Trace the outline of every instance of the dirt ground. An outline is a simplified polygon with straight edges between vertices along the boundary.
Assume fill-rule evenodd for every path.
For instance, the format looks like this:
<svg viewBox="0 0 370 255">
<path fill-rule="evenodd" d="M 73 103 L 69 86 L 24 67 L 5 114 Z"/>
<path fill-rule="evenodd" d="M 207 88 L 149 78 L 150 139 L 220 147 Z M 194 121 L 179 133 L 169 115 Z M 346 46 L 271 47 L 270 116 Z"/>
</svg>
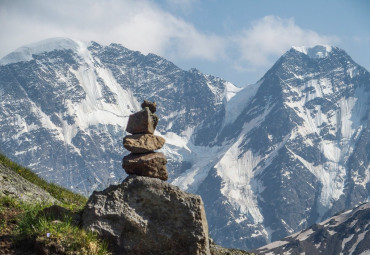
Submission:
<svg viewBox="0 0 370 255">
<path fill-rule="evenodd" d="M 16 226 L 16 222 L 17 218 L 21 211 L 16 209 L 9 209 L 9 208 L 0 215 L 3 218 L 1 222 L 5 222 L 5 226 L 0 232 L 0 255 L 36 255 L 35 250 L 31 241 L 24 240 L 21 242 L 14 243 L 14 236 L 11 234 Z"/>
</svg>

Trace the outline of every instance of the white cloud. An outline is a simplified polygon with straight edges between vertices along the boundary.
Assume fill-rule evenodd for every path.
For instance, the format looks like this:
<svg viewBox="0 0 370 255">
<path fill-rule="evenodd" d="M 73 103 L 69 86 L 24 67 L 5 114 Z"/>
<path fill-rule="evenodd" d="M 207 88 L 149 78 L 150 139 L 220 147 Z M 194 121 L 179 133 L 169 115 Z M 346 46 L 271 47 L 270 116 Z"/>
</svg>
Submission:
<svg viewBox="0 0 370 255">
<path fill-rule="evenodd" d="M 12 0 L 14 1 L 3 2 L 0 10 L 0 42 L 2 46 L 0 50 L 0 57 L 25 44 L 51 37 L 67 37 L 87 41 L 94 40 L 102 44 L 120 43 L 132 50 L 139 50 L 145 54 L 151 52 L 167 57 L 178 58 L 199 58 L 209 60 L 216 60 L 218 55 L 222 55 L 225 47 L 225 42 L 221 37 L 200 32 L 191 24 L 164 11 L 151 1 L 112 0 L 100 1 L 96 0 L 92 1 L 84 0 L 44 1 L 40 0 L 26 1 Z"/>
<path fill-rule="evenodd" d="M 303 29 L 295 24 L 294 18 L 286 19 L 274 16 L 265 16 L 265 17 L 254 22 L 251 28 L 243 31 L 240 36 L 233 38 L 233 40 L 239 48 L 240 54 L 239 64 L 243 63 L 255 67 L 271 65 L 271 58 L 273 58 L 281 55 L 291 47 L 294 46 L 311 46 L 319 44 L 331 44 L 337 40 L 336 38 L 327 36 L 320 35 L 312 30 Z"/>
<path fill-rule="evenodd" d="M 0 1 L 0 57 L 4 56 L 17 48 L 30 43 L 54 37 L 66 37 L 86 41 L 94 40 L 102 44 L 119 43 L 130 49 L 140 51 L 145 54 L 150 53 L 155 53 L 177 63 L 186 63 L 186 68 L 199 67 L 200 61 L 205 66 L 209 67 L 208 72 L 218 76 L 218 72 L 212 71 L 210 66 L 213 64 L 223 71 L 245 73 L 249 76 L 256 76 L 263 75 L 267 67 L 271 66 L 277 58 L 292 46 L 323 44 L 332 44 L 337 38 L 321 35 L 314 31 L 301 28 L 295 23 L 294 19 L 285 19 L 274 16 L 267 16 L 253 22 L 249 28 L 242 28 L 233 35 L 223 35 L 221 31 L 206 33 L 197 29 L 192 23 L 166 11 L 153 1 L 145 0 L 81 0 L 77 1 L 73 0 L 54 1 L 34 0 L 25 1 L 21 0 Z M 199 4 L 199 0 L 165 0 L 169 7 L 179 5 L 179 1 L 184 10 L 196 9 Z"/>
</svg>

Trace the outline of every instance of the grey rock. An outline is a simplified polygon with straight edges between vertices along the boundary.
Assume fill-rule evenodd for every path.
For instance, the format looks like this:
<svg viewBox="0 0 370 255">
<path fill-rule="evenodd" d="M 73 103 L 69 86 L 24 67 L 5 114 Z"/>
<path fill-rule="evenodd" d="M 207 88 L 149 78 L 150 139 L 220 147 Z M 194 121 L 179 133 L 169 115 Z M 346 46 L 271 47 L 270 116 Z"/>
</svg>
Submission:
<svg viewBox="0 0 370 255">
<path fill-rule="evenodd" d="M 16 198 L 24 202 L 29 202 L 36 203 L 34 202 L 54 203 L 59 202 L 46 191 L 35 185 L 24 178 L 15 172 L 11 169 L 0 163 L 0 196 L 8 196 Z"/>
<path fill-rule="evenodd" d="M 166 169 L 166 165 L 167 161 L 163 153 L 157 152 L 152 153 L 138 154 L 130 154 L 124 157 L 122 166 L 125 170 L 127 174 L 132 174 L 149 177 L 156 178 L 166 181 L 168 178 L 168 174 Z"/>
<path fill-rule="evenodd" d="M 127 125 L 126 131 L 132 134 L 153 134 L 158 122 L 158 117 L 150 112 L 149 108 L 145 107 L 144 110 L 140 111 L 129 116 L 129 119 Z"/>
<path fill-rule="evenodd" d="M 209 248 L 208 227 L 202 200 L 200 196 L 184 192 L 177 187 L 157 179 L 139 176 L 129 176 L 119 185 L 113 185 L 102 191 L 95 191 L 90 197 L 84 210 L 82 218 L 84 228 L 97 232 L 105 239 L 110 241 L 115 254 L 162 254 L 193 254 L 210 254 Z"/>
<path fill-rule="evenodd" d="M 145 153 L 154 151 L 162 148 L 165 142 L 165 139 L 159 136 L 157 136 L 149 134 L 139 134 L 135 135 L 127 135 L 123 140 L 123 146 L 128 150 L 133 153 Z"/>
</svg>

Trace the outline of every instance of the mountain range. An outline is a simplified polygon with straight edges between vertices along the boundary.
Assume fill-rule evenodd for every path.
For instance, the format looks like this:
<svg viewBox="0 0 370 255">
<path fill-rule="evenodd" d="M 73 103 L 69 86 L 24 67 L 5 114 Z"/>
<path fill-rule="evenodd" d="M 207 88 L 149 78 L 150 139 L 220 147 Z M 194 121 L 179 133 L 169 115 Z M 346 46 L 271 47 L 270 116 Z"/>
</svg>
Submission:
<svg viewBox="0 0 370 255">
<path fill-rule="evenodd" d="M 44 178 L 86 195 L 120 181 L 127 176 L 121 166 L 122 157 L 129 153 L 123 149 L 122 140 L 129 115 L 140 109 L 140 103 L 145 99 L 157 102 L 159 121 L 157 134 L 167 139 L 163 150 L 168 160 L 169 181 L 187 191 L 200 194 L 204 200 L 211 237 L 222 246 L 246 249 L 253 249 L 292 234 L 328 218 L 341 211 L 370 200 L 370 73 L 351 59 L 343 50 L 332 46 L 294 47 L 285 53 L 257 83 L 240 88 L 222 79 L 204 74 L 195 69 L 184 71 L 165 59 L 153 54 L 144 55 L 117 44 L 104 46 L 94 42 L 84 43 L 64 38 L 54 38 L 23 47 L 0 59 L 0 150 L 12 159 L 30 168 Z"/>
</svg>

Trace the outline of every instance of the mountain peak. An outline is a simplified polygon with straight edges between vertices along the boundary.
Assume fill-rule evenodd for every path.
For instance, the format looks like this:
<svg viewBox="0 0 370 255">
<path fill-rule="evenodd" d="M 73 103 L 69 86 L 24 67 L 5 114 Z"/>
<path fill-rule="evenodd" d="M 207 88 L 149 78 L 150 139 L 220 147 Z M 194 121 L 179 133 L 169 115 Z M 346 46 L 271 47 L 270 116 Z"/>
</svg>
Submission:
<svg viewBox="0 0 370 255">
<path fill-rule="evenodd" d="M 56 38 L 51 38 L 47 39 L 37 42 L 29 44 L 25 46 L 21 47 L 7 55 L 0 60 L 0 65 L 5 65 L 18 62 L 25 61 L 30 61 L 33 54 L 39 54 L 45 52 L 49 52 L 55 50 L 62 50 L 67 49 L 76 50 L 83 44 L 81 42 L 67 38 L 58 37 Z"/>
<path fill-rule="evenodd" d="M 301 46 L 294 46 L 291 48 L 306 55 L 311 58 L 316 58 L 314 59 L 320 58 L 324 58 L 328 56 L 329 54 L 335 47 L 327 45 L 317 45 L 313 47 Z"/>
</svg>

